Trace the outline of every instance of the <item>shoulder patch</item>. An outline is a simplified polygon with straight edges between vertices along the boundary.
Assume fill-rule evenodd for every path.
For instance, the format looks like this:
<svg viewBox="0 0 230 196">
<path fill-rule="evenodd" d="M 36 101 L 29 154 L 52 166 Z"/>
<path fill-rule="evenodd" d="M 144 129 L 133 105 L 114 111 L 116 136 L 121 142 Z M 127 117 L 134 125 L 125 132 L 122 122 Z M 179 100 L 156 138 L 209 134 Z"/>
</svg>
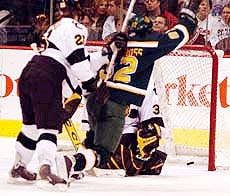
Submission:
<svg viewBox="0 0 230 196">
<path fill-rule="evenodd" d="M 172 31 L 168 33 L 169 38 L 172 39 L 178 39 L 179 37 L 179 36 L 178 32 L 174 31 Z"/>
</svg>

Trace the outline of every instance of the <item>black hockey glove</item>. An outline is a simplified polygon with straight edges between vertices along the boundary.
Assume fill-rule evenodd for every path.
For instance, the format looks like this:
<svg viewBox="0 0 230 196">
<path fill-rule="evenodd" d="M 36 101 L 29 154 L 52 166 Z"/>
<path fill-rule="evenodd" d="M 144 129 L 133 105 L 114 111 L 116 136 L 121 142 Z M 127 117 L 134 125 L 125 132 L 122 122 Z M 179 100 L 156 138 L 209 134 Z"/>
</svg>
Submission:
<svg viewBox="0 0 230 196">
<path fill-rule="evenodd" d="M 127 46 L 128 38 L 128 36 L 124 33 L 120 32 L 118 33 L 114 33 L 111 37 L 110 41 L 103 47 L 102 52 L 102 56 L 108 55 L 109 60 L 111 60 L 113 53 L 117 47 L 119 55 L 117 56 L 123 56 L 124 53 Z"/>
<path fill-rule="evenodd" d="M 87 81 L 83 82 L 82 83 L 82 88 L 87 91 L 86 94 L 87 96 L 88 93 L 95 92 L 97 87 L 97 79 L 96 78 L 92 78 Z"/>
<path fill-rule="evenodd" d="M 197 14 L 199 6 L 202 0 L 188 0 L 190 1 L 186 1 L 184 7 L 185 8 L 186 8 L 192 11 L 196 14 Z"/>
<path fill-rule="evenodd" d="M 198 22 L 196 16 L 196 14 L 198 10 L 198 8 L 201 2 L 201 0 L 191 0 L 186 3 L 185 3 L 183 8 L 181 10 L 179 14 L 179 22 L 187 27 L 188 31 L 189 31 L 190 35 L 192 35 L 196 28 Z"/>
<path fill-rule="evenodd" d="M 105 82 L 103 80 L 102 82 L 98 88 L 96 90 L 96 102 L 103 105 L 108 101 L 109 97 L 109 91 L 107 87 Z"/>
<path fill-rule="evenodd" d="M 119 49 L 125 48 L 127 47 L 128 37 L 126 34 L 127 33 L 120 32 L 118 33 L 116 33 L 112 36 L 111 41 L 114 42 L 115 46 Z"/>
</svg>

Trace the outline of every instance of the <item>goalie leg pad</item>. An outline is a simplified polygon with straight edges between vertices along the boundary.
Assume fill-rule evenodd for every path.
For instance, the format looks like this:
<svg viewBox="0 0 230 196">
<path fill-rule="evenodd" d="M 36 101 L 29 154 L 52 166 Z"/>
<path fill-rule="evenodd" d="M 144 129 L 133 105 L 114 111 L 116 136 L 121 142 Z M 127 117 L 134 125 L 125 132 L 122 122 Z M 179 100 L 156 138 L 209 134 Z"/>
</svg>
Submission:
<svg viewBox="0 0 230 196">
<path fill-rule="evenodd" d="M 151 159 L 149 159 L 145 161 L 142 169 L 140 173 L 142 175 L 160 175 L 162 169 L 167 157 L 167 154 L 159 150 L 155 150 L 157 151 L 153 152 L 150 158 Z"/>
<path fill-rule="evenodd" d="M 133 154 L 131 149 L 127 148 L 121 144 L 120 144 L 117 149 L 108 162 L 107 165 L 109 169 L 124 169 L 126 173 L 126 176 L 134 176 L 138 175 L 142 168 L 144 163 L 144 161 L 138 158 Z"/>
</svg>

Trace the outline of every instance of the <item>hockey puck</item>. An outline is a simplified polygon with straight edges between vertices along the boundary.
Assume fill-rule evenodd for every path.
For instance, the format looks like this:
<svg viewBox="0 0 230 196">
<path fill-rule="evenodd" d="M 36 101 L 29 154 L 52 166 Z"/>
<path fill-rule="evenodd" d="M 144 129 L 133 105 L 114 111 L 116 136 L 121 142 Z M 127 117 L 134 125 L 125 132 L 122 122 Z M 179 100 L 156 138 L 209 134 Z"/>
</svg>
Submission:
<svg viewBox="0 0 230 196">
<path fill-rule="evenodd" d="M 187 165 L 190 165 L 195 163 L 192 161 L 190 162 L 188 162 Z"/>
</svg>

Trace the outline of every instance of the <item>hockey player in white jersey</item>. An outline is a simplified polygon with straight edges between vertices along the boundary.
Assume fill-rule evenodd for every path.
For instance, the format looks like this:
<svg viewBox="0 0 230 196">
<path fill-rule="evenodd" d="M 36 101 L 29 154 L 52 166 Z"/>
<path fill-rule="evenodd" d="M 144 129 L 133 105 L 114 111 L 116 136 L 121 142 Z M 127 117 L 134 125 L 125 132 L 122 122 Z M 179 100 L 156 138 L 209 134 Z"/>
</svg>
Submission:
<svg viewBox="0 0 230 196">
<path fill-rule="evenodd" d="M 63 109 L 63 89 L 65 89 L 65 97 L 69 96 L 74 92 L 79 80 L 82 87 L 86 92 L 96 91 L 97 85 L 97 81 L 95 77 L 95 73 L 100 66 L 109 62 L 109 59 L 112 55 L 112 49 L 108 45 L 102 50 L 89 56 L 85 49 L 86 40 L 88 35 L 87 28 L 73 19 L 72 11 L 76 8 L 73 0 L 57 0 L 57 6 L 61 13 L 61 19 L 51 26 L 45 34 L 46 42 L 46 49 L 39 55 L 33 56 L 21 73 L 19 80 L 19 95 L 22 112 L 23 124 L 20 132 L 17 137 L 16 144 L 16 154 L 13 166 L 9 173 L 10 176 L 9 183 L 14 183 L 21 179 L 27 182 L 34 182 L 39 179 L 52 186 L 57 184 L 62 185 L 67 185 L 66 181 L 55 174 L 51 169 L 54 166 L 57 146 L 57 135 L 62 131 L 62 124 L 69 118 L 70 114 Z M 37 153 L 39 164 L 39 169 L 38 173 L 29 171 L 27 168 L 33 157 L 35 149 Z M 125 37 L 120 34 L 113 37 L 114 44 L 119 48 L 119 44 L 128 43 L 122 39 Z M 90 62 L 93 62 L 95 70 L 92 70 Z"/>
</svg>

